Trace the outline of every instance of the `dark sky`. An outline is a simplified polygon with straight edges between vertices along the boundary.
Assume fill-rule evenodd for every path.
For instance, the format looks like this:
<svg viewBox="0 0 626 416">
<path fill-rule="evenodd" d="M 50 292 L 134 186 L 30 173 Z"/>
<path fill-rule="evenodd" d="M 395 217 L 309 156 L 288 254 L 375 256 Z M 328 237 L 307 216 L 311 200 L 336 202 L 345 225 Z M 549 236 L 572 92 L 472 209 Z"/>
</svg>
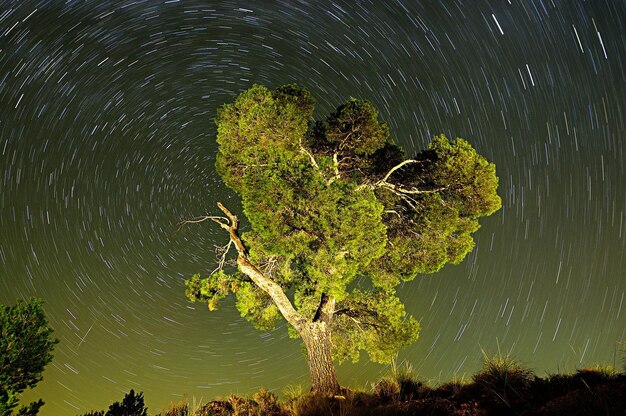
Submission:
<svg viewBox="0 0 626 416">
<path fill-rule="evenodd" d="M 618 342 L 626 339 L 626 271 L 625 4 L 622 0 L 309 1 L 85 0 L 64 1 L 0 0 L 0 302 L 11 304 L 19 297 L 38 296 L 46 299 L 46 310 L 60 343 L 40 385 L 27 398 L 44 398 L 43 415 L 64 415 L 105 408 L 131 388 L 142 391 L 152 412 L 184 395 L 205 400 L 232 392 L 248 393 L 263 385 L 272 390 L 309 380 L 298 342 L 287 338 L 285 327 L 263 334 L 241 319 L 229 301 L 215 314 L 184 299 L 184 278 L 214 269 L 214 245 L 225 242 L 220 230 L 206 223 L 175 233 L 178 220 L 213 212 L 217 200 L 238 205 L 214 171 L 216 109 L 256 82 L 273 87 L 294 81 L 312 90 L 321 116 L 351 96 L 373 100 L 391 126 L 395 140 L 411 153 L 423 149 L 434 133 L 465 138 L 497 166 L 504 209 L 482 221 L 476 248 L 463 263 L 405 285 L 400 296 L 424 325 L 420 340 L 398 357 L 411 362 L 423 378 L 436 383 L 477 371 L 484 351 L 509 353 L 541 374 L 614 361 Z M 364 360 L 339 368 L 342 383 L 365 387 L 387 369 Z"/>
</svg>

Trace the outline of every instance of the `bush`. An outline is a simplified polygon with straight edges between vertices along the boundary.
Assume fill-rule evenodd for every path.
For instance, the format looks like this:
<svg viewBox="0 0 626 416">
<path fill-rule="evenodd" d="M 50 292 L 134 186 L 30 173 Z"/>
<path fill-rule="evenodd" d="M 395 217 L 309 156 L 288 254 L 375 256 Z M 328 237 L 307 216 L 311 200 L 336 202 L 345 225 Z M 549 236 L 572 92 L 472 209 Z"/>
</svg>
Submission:
<svg viewBox="0 0 626 416">
<path fill-rule="evenodd" d="M 610 364 L 606 364 L 602 365 L 597 363 L 596 365 L 589 367 L 584 367 L 577 370 L 577 374 L 581 376 L 586 376 L 598 380 L 604 381 L 612 379 L 618 376 L 619 372 Z"/>
<path fill-rule="evenodd" d="M 189 403 L 185 400 L 180 401 L 182 402 L 176 403 L 170 403 L 167 410 L 161 412 L 158 416 L 192 416 L 194 413 L 190 412 Z"/>
<path fill-rule="evenodd" d="M 385 376 L 380 380 L 373 386 L 374 394 L 384 400 L 387 401 L 398 402 L 400 395 L 400 385 L 398 381 L 394 378 L 390 376 Z"/>
<path fill-rule="evenodd" d="M 374 394 L 384 400 L 396 402 L 410 400 L 419 396 L 423 384 L 416 379 L 414 370 L 410 364 L 406 363 L 398 368 L 394 359 L 391 368 L 391 373 L 383 378 L 373 386 Z"/>
<path fill-rule="evenodd" d="M 257 393 L 254 393 L 252 399 L 235 395 L 231 395 L 225 400 L 215 400 L 201 407 L 192 414 L 195 416 L 285 416 L 290 415 L 290 412 L 282 408 L 276 395 L 272 392 L 268 392 L 265 388 L 261 388 Z"/>
<path fill-rule="evenodd" d="M 526 394 L 535 378 L 532 371 L 510 357 L 500 354 L 490 357 L 484 354 L 483 366 L 480 372 L 473 376 L 473 381 L 484 393 L 489 402 L 497 407 L 503 404 L 510 407 L 517 403 L 524 402 L 526 398 Z"/>
<path fill-rule="evenodd" d="M 261 415 L 281 415 L 284 413 L 280 405 L 279 405 L 277 396 L 273 393 L 268 391 L 264 388 L 261 388 L 259 391 L 253 394 L 253 399 L 256 404 Z"/>
<path fill-rule="evenodd" d="M 432 391 L 432 397 L 449 398 L 458 402 L 470 401 L 475 398 L 476 386 L 469 384 L 469 381 L 462 379 L 454 379 L 449 382 L 442 384 Z"/>
</svg>

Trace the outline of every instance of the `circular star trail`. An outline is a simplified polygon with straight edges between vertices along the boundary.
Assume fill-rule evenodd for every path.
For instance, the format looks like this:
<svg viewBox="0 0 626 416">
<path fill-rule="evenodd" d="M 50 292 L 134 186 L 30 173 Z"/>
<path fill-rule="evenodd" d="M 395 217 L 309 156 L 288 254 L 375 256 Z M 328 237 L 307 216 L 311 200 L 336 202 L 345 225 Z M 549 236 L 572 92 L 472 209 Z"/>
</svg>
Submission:
<svg viewBox="0 0 626 416">
<path fill-rule="evenodd" d="M 255 83 L 275 87 L 292 81 L 309 88 L 316 98 L 320 117 L 351 96 L 372 100 L 390 124 L 394 139 L 410 153 L 420 151 L 435 133 L 467 139 L 497 167 L 504 208 L 482 222 L 475 249 L 462 263 L 404 285 L 399 292 L 409 311 L 422 320 L 421 340 L 400 353 L 399 360 L 410 360 L 423 378 L 437 382 L 474 372 L 480 365 L 482 350 L 507 352 L 542 374 L 599 363 L 614 363 L 619 341 L 626 339 L 626 230 L 624 2 L 608 0 L 438 1 L 220 1 L 172 0 L 68 1 L 0 0 L 0 301 L 11 305 L 17 297 L 41 296 L 60 343 L 40 385 L 26 397 L 45 399 L 42 415 L 72 414 L 105 408 L 132 388 L 143 393 L 152 412 L 186 394 L 205 400 L 232 392 L 248 393 L 263 385 L 272 390 L 309 380 L 299 342 L 288 339 L 284 326 L 263 334 L 241 319 L 228 300 L 216 313 L 184 300 L 184 278 L 215 268 L 215 245 L 223 244 L 225 236 L 209 224 L 177 228 L 179 220 L 213 212 L 216 201 L 238 204 L 214 171 L 215 129 L 213 122 L 218 107 Z M 363 361 L 339 367 L 340 381 L 351 386 L 366 386 L 386 369 Z"/>
</svg>

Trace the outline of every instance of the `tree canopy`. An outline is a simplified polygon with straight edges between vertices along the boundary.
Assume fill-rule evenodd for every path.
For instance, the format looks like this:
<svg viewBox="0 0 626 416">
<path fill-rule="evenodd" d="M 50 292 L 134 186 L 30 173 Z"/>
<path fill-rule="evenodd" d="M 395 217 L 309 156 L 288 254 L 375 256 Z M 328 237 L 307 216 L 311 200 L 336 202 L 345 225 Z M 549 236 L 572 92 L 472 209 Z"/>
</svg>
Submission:
<svg viewBox="0 0 626 416">
<path fill-rule="evenodd" d="M 32 298 L 27 302 L 20 300 L 13 306 L 0 305 L 0 416 L 10 415 L 12 411 L 18 405 L 18 397 L 26 388 L 32 388 L 41 380 L 44 368 L 52 359 L 52 353 L 54 346 L 59 341 L 51 337 L 53 331 L 49 326 L 43 310 L 43 303 L 41 299 Z M 27 406 L 22 406 L 18 414 L 23 415 L 35 415 L 44 403 L 40 400 Z"/>
<path fill-rule="evenodd" d="M 371 102 L 351 98 L 323 120 L 313 121 L 314 101 L 307 89 L 291 84 L 272 90 L 258 84 L 240 94 L 234 102 L 223 106 L 217 116 L 217 170 L 224 181 L 241 199 L 241 205 L 249 226 L 239 239 L 237 220 L 226 208 L 220 205 L 226 217 L 206 216 L 190 222 L 211 219 L 229 231 L 231 237 L 220 262 L 223 266 L 229 247 L 235 244 L 238 254 L 238 270 L 230 271 L 220 267 L 206 278 L 196 275 L 187 282 L 187 297 L 193 301 L 206 301 L 212 311 L 221 299 L 231 293 L 236 295 L 238 312 L 259 329 L 273 328 L 283 315 L 290 325 L 294 336 L 303 335 L 290 316 L 314 323 L 324 311 L 331 313 L 325 322 L 332 335 L 332 354 L 337 360 L 358 359 L 362 349 L 376 362 L 388 362 L 399 347 L 409 345 L 418 338 L 419 323 L 407 314 L 395 290 L 399 283 L 412 280 L 419 274 L 436 272 L 448 263 L 458 264 L 474 246 L 472 235 L 479 227 L 478 219 L 499 210 L 501 201 L 497 194 L 498 181 L 494 167 L 464 139 L 450 140 L 443 135 L 434 137 L 426 150 L 410 158 L 391 138 L 388 125 L 379 119 L 379 113 Z M 273 286 L 269 291 L 243 265 L 242 258 Z M 278 301 L 274 293 L 289 294 L 290 298 Z"/>
</svg>

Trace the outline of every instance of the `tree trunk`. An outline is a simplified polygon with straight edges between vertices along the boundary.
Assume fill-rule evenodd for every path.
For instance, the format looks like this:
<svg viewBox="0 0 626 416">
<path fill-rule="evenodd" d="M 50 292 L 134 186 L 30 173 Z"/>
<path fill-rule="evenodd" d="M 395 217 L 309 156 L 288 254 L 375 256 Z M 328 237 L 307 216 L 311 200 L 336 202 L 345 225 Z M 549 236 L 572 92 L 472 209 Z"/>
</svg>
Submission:
<svg viewBox="0 0 626 416">
<path fill-rule="evenodd" d="M 312 392 L 333 396 L 340 393 L 340 387 L 336 377 L 335 369 L 332 360 L 332 348 L 330 328 L 330 322 L 334 313 L 335 299 L 322 292 L 318 308 L 312 321 L 309 321 L 295 309 L 283 290 L 273 279 L 265 274 L 250 262 L 246 249 L 238 234 L 238 218 L 234 215 L 222 204 L 218 202 L 218 207 L 228 218 L 208 216 L 203 218 L 199 221 L 210 219 L 229 232 L 230 239 L 238 253 L 237 263 L 240 271 L 246 275 L 262 290 L 269 295 L 287 321 L 298 331 L 304 342 L 307 352 L 307 357 L 311 376 Z"/>
<path fill-rule="evenodd" d="M 332 396 L 336 395 L 340 393 L 340 386 L 337 380 L 336 374 L 332 358 L 332 353 L 331 334 L 326 322 L 314 322 L 305 324 L 300 333 L 305 345 L 307 352 L 307 358 L 311 379 L 311 392 Z"/>
</svg>

